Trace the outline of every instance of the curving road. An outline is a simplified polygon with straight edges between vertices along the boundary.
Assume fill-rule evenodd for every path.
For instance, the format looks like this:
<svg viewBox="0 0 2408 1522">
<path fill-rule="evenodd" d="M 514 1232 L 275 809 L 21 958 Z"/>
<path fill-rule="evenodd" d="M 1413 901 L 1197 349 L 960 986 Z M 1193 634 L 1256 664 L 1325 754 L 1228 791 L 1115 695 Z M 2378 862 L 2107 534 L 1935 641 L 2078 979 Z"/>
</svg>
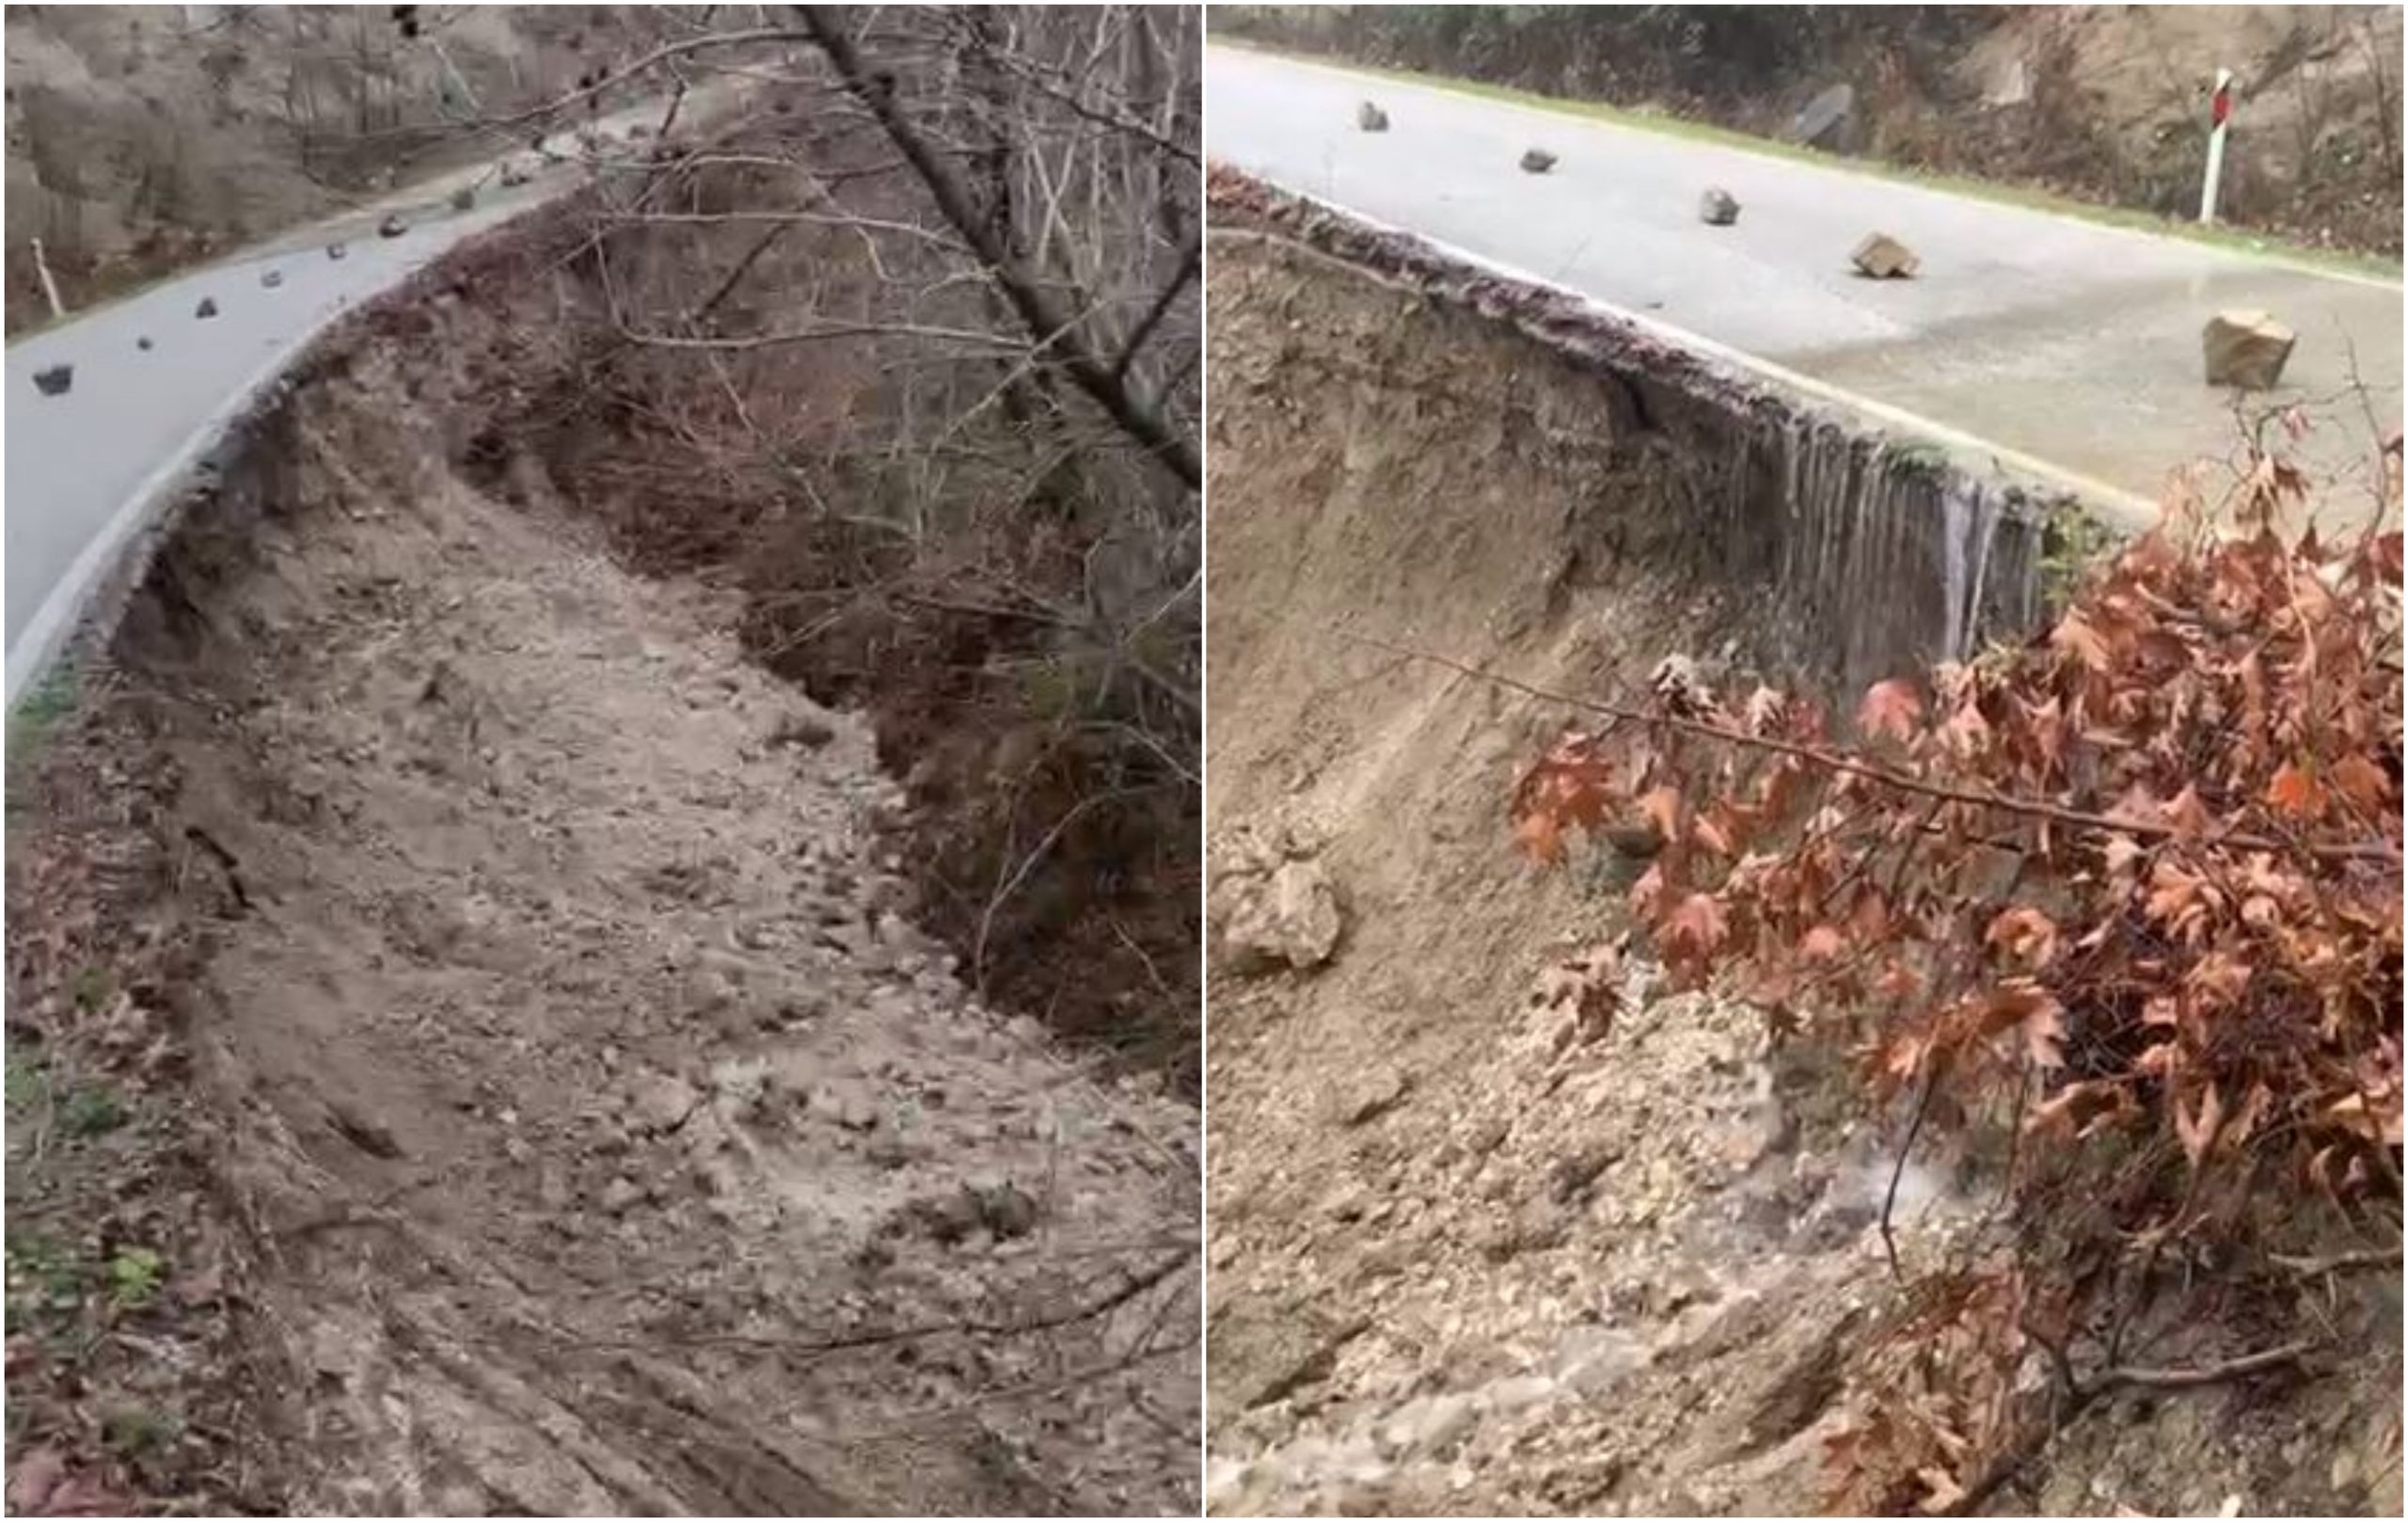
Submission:
<svg viewBox="0 0 2408 1522">
<path fill-rule="evenodd" d="M 95 591 L 222 433 L 312 337 L 348 308 L 388 288 L 465 239 L 577 186 L 584 171 L 575 160 L 543 168 L 527 184 L 504 190 L 488 164 L 463 169 L 388 200 L 292 233 L 10 343 L 6 359 L 5 545 L 6 699 L 10 706 L 65 643 Z M 633 122 L 657 120 L 663 107 L 655 102 L 606 117 L 597 125 L 607 149 Z M 73 364 L 72 388 L 59 397 L 40 394 L 33 376 L 62 360 Z M 478 186 L 477 205 L 466 213 L 451 212 L 447 198 L 461 185 Z M 398 210 L 410 225 L 401 237 L 377 237 L 376 222 Z M 219 313 L 206 321 L 195 315 L 203 297 L 214 298 Z M 325 245 L 343 240 L 346 257 L 330 260 Z M 274 289 L 261 283 L 271 269 L 282 277 Z"/>
<path fill-rule="evenodd" d="M 1894 423 L 1976 444 L 2127 507 L 2158 495 L 2171 468 L 2205 457 L 2228 458 L 2238 439 L 2231 395 L 2202 384 L 2199 328 L 2220 308 L 2263 308 L 2300 334 L 2279 397 L 2316 404 L 2305 455 L 2337 515 L 2364 514 L 2380 428 L 2397 428 L 2401 409 L 2401 285 L 1942 192 L 1839 168 L 1219 46 L 1209 51 L 1207 139 L 1211 155 L 1263 178 L 1729 349 L 1763 367 L 1866 404 Z M 1875 229 L 1895 235 L 1922 257 L 1919 278 L 1873 282 L 1851 274 L 1848 252 Z M 1735 227 L 1709 228 L 1697 219 L 1698 196 L 1710 184 L 1729 189 L 1744 206 Z M 1386 135 L 1355 131 L 1354 107 L 1377 100 L 1393 119 Z M 1515 162 L 1533 144 L 1560 155 L 1551 174 L 1522 174 Z M 2349 390 L 2353 362 L 2377 421 Z"/>
</svg>

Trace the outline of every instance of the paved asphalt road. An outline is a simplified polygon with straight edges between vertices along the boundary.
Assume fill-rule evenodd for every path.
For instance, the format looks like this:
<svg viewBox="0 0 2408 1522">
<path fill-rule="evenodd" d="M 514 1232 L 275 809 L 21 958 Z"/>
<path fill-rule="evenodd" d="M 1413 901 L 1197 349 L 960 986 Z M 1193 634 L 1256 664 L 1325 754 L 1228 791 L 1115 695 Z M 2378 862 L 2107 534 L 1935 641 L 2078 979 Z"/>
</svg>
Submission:
<svg viewBox="0 0 2408 1522">
<path fill-rule="evenodd" d="M 2353 354 L 2384 430 L 2400 420 L 2402 296 L 2399 282 L 2334 274 L 1727 147 L 1238 50 L 1213 47 L 1209 55 L 1207 135 L 1211 156 L 1297 190 L 2052 466 L 2060 472 L 2154 499 L 2172 468 L 2204 457 L 2228 458 L 2237 437 L 2231 395 L 2202 384 L 2200 326 L 2217 309 L 2262 308 L 2300 333 L 2280 397 L 2325 398 L 2348 389 Z M 2317 408 L 2306 454 L 2337 515 L 2364 512 L 2376 440 L 2355 396 Z M 1873 282 L 1851 274 L 1849 251 L 1871 230 L 1890 232 L 1922 256 L 1919 278 Z M 1710 184 L 1729 189 L 1744 206 L 1736 226 L 1712 229 L 1697 220 L 1698 196 Z M 1387 134 L 1358 133 L 1354 109 L 1365 98 L 1380 102 L 1393 119 Z M 1515 161 L 1536 144 L 1560 155 L 1551 174 L 1522 174 Z"/>
<path fill-rule="evenodd" d="M 574 161 L 547 168 L 527 185 L 503 190 L 489 165 L 474 166 L 156 286 L 8 345 L 6 363 L 5 558 L 6 692 L 11 706 L 71 631 L 92 589 L 258 388 L 267 384 L 309 339 L 345 309 L 387 289 L 461 241 L 580 183 L 583 171 Z M 40 395 L 32 376 L 59 360 L 74 366 L 71 389 L 56 398 Z M 606 139 L 661 113 L 657 102 L 602 119 Z M 477 206 L 466 213 L 450 212 L 446 198 L 457 185 L 478 183 Z M 396 239 L 376 236 L 376 221 L 399 208 L 411 227 Z M 216 300 L 218 315 L 202 321 L 194 312 L 204 296 Z M 345 240 L 346 258 L 329 260 L 325 244 Z M 283 276 L 276 289 L 261 284 L 270 269 Z M 568 132 L 552 140 L 574 151 Z"/>
</svg>

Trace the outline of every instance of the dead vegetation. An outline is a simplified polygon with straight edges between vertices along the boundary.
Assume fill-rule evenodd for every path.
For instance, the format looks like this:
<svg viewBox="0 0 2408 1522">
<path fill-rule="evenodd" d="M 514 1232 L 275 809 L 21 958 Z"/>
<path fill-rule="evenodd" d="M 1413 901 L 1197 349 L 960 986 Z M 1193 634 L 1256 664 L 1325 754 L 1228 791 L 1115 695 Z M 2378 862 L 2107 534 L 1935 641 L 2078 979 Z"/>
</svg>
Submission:
<svg viewBox="0 0 2408 1522">
<path fill-rule="evenodd" d="M 1891 1273 L 1908 1292 L 1851 1372 L 1851 1419 L 1829 1440 L 1833 1511 L 1952 1513 L 1980 1504 L 2059 1428 L 2112 1388 L 2192 1389 L 2349 1356 L 2358 1329 L 2322 1305 L 2329 1275 L 2399 1266 L 2400 1111 L 2400 559 L 2396 489 L 2372 526 L 2333 545 L 2276 531 L 2299 514 L 2306 484 L 2279 456 L 2259 453 L 2229 503 L 2176 502 L 2162 528 L 2113 555 L 2043 636 L 1868 690 L 1844 742 L 1819 706 L 1768 687 L 1716 694 L 1671 680 L 1639 702 L 1570 701 L 1598 721 L 1560 741 L 1523 777 L 1513 802 L 1518 838 L 1536 860 L 1561 862 L 1566 832 L 1638 832 L 1648 865 L 1627 895 L 1631 928 L 1570 963 L 1557 993 L 1598 1038 L 1609 1029 L 1634 937 L 1682 988 L 1716 984 L 1766 1014 L 1774 1038 L 1843 1051 L 1876 1105 L 1909 1104 L 1880 1224 Z M 1899 1177 L 1926 1129 L 2004 1138 L 1996 1208 L 1938 1261 L 1903 1261 L 1889 1221 Z M 2143 1364 L 2142 1350 L 2178 1327 L 2194 1346 L 2237 1343 L 2184 1367 Z"/>
</svg>

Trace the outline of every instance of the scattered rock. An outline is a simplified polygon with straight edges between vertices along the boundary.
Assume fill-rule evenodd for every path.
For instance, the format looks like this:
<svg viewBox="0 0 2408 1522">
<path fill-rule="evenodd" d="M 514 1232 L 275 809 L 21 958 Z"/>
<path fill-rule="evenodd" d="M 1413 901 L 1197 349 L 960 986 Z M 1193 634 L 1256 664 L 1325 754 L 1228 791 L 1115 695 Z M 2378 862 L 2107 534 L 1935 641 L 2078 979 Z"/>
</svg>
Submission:
<svg viewBox="0 0 2408 1522">
<path fill-rule="evenodd" d="M 1519 166 L 1526 173 L 1542 174 L 1548 172 L 1558 161 L 1557 155 L 1551 151 L 1541 148 L 1532 148 L 1526 151 L 1519 160 Z"/>
<path fill-rule="evenodd" d="M 1920 265 L 1917 257 L 1903 245 L 1886 234 L 1877 231 L 1868 234 L 1851 253 L 1851 262 L 1862 276 L 1876 278 L 1912 277 Z"/>
<path fill-rule="evenodd" d="M 879 1117 L 877 1107 L 857 1085 L 840 1081 L 824 1084 L 814 1089 L 807 1106 L 813 1115 L 850 1131 L 866 1132 L 877 1127 Z"/>
<path fill-rule="evenodd" d="M 1411 1074 L 1391 1067 L 1374 1070 L 1341 1099 L 1339 1110 L 1340 1122 L 1350 1127 L 1362 1125 L 1395 1107 L 1412 1091 Z"/>
<path fill-rule="evenodd" d="M 1318 966 L 1330 959 L 1342 930 L 1342 918 L 1336 893 L 1325 870 L 1315 861 L 1291 861 L 1284 864 L 1266 877 L 1246 879 L 1232 887 L 1237 896 L 1227 923 L 1224 944 L 1230 962 L 1239 971 L 1262 971 L 1282 963 L 1299 971 Z"/>
<path fill-rule="evenodd" d="M 208 319 L 215 317 L 218 313 L 218 306 L 214 297 L 203 297 L 197 306 L 195 315 L 197 319 Z"/>
<path fill-rule="evenodd" d="M 472 209 L 476 202 L 476 192 L 472 186 L 462 186 L 452 193 L 448 203 L 454 212 L 463 212 Z"/>
<path fill-rule="evenodd" d="M 154 347 L 152 340 L 147 335 L 138 336 L 136 342 L 137 349 L 146 352 L 150 351 Z"/>
<path fill-rule="evenodd" d="M 600 1194 L 599 1202 L 602 1209 L 613 1214 L 622 1213 L 642 1198 L 642 1190 L 628 1175 L 621 1174 L 612 1179 Z"/>
<path fill-rule="evenodd" d="M 408 223 L 399 213 L 388 214 L 379 222 L 377 230 L 380 237 L 390 238 L 402 235 L 407 229 Z"/>
<path fill-rule="evenodd" d="M 1386 112 L 1372 102 L 1365 101 L 1359 104 L 1357 112 L 1357 122 L 1359 130 L 1368 133 L 1384 133 L 1389 129 L 1389 119 Z"/>
<path fill-rule="evenodd" d="M 72 386 L 73 365 L 62 362 L 45 368 L 35 373 L 33 379 L 40 393 L 46 396 L 55 396 L 66 393 Z"/>
<path fill-rule="evenodd" d="M 1370 1328 L 1370 1319 L 1357 1317 L 1337 1326 L 1326 1335 L 1301 1347 L 1295 1356 L 1273 1368 L 1251 1390 L 1244 1392 L 1242 1403 L 1244 1409 L 1257 1409 L 1285 1399 L 1307 1386 L 1325 1381 L 1335 1370 L 1339 1356 L 1348 1342 Z"/>
<path fill-rule="evenodd" d="M 285 277 L 279 270 L 271 269 L 262 273 L 260 283 L 263 288 L 274 289 L 281 286 Z"/>
<path fill-rule="evenodd" d="M 781 721 L 768 737 L 768 742 L 771 747 L 793 746 L 813 750 L 826 746 L 837 737 L 834 728 L 820 717 L 807 713 L 790 714 Z"/>
<path fill-rule="evenodd" d="M 1472 1429 L 1479 1416 L 1469 1396 L 1459 1394 L 1446 1394 L 1419 1398 L 1396 1410 L 1381 1426 L 1377 1435 L 1381 1450 L 1390 1456 L 1440 1456 Z"/>
<path fill-rule="evenodd" d="M 1011 1181 L 974 1181 L 964 1185 L 979 1222 L 1000 1242 L 1024 1236 L 1034 1229 L 1039 1213 L 1037 1202 Z"/>
<path fill-rule="evenodd" d="M 331 261 L 340 261 L 347 257 L 347 246 L 343 242 L 336 241 L 325 246 L 325 255 Z"/>
<path fill-rule="evenodd" d="M 659 1074 L 642 1080 L 630 1094 L 630 1108 L 638 1130 L 648 1133 L 664 1134 L 677 1130 L 702 1102 L 702 1095 L 693 1086 L 673 1075 Z"/>
<path fill-rule="evenodd" d="M 515 161 L 504 165 L 500 171 L 499 182 L 505 188 L 515 188 L 527 184 L 531 178 L 531 171 L 525 166 Z"/>
<path fill-rule="evenodd" d="M 2295 332 L 2262 310 L 2238 309 L 2220 311 L 2206 324 L 2202 336 L 2206 380 L 2210 386 L 2227 386 L 2244 389 L 2268 389 L 2277 385 L 2297 340 Z"/>
<path fill-rule="evenodd" d="M 1699 214 L 1702 221 L 1712 226 L 1727 226 L 1735 224 L 1738 218 L 1740 207 L 1735 197 L 1719 187 L 1710 187 L 1701 195 Z"/>
</svg>

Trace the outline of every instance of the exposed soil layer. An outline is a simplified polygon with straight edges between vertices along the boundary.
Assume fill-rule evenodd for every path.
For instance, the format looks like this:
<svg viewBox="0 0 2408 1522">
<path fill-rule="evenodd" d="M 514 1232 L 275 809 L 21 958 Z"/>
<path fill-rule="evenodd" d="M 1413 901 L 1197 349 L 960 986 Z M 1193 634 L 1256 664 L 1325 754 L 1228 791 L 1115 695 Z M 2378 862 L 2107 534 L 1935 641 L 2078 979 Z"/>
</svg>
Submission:
<svg viewBox="0 0 2408 1522">
<path fill-rule="evenodd" d="M 945 949 L 917 930 L 888 822 L 901 802 L 861 718 L 819 706 L 742 658 L 737 599 L 689 582 L 638 578 L 524 455 L 470 473 L 460 463 L 489 414 L 450 345 L 393 345 L 372 330 L 314 363 L 292 404 L 244 442 L 213 499 L 192 513 L 129 610 L 80 732 L 106 742 L 141 808 L 111 824 L 108 913 L 187 952 L 182 976 L 138 991 L 190 1067 L 194 1147 L 251 1257 L 236 1286 L 259 1420 L 244 1450 L 276 1456 L 245 1493 L 291 1512 L 517 1514 L 1173 1513 L 1195 1507 L 1196 1115 L 1149 1076 L 1109 1078 L 965 993 Z M 11 846 L 11 943 L 43 933 L 17 866 L 71 821 L 53 816 Z M 460 324 L 475 318 L 436 285 L 413 293 Z M 61 746 L 53 766 L 89 761 L 90 747 Z M 170 1257 L 168 1302 L 189 1288 Z"/>
<path fill-rule="evenodd" d="M 1760 1014 L 1700 995 L 1659 996 L 1642 967 L 1607 1034 L 1529 997 L 1553 959 L 1610 931 L 1624 864 L 1603 853 L 1540 874 L 1512 850 L 1504 807 L 1518 771 L 1576 713 L 1403 655 L 1427 651 L 1547 689 L 1624 696 L 1668 654 L 1687 655 L 1711 681 L 1832 680 L 1754 566 L 1719 558 L 1689 512 L 1717 462 L 1688 458 L 1678 409 L 1634 410 L 1609 371 L 1632 356 L 1546 341 L 1511 294 L 1437 291 L 1389 264 L 1369 270 L 1287 241 L 1254 214 L 1212 244 L 1211 924 L 1219 948 L 1267 863 L 1308 861 L 1333 884 L 1345 924 L 1325 966 L 1271 973 L 1216 955 L 1212 981 L 1208 1507 L 1223 1514 L 1798 1514 L 1820 1508 L 1824 1442 L 1846 1419 L 1846 1383 L 1866 1342 L 1899 1308 L 1877 1226 L 1902 1117 L 1862 1114 L 1829 1060 L 1770 1050 Z M 1983 1505 L 1994 1513 L 2149 1514 L 2398 1510 L 2397 1272 L 2331 1287 L 2328 1305 L 2363 1364 L 2102 1400 Z M 1910 1270 L 1933 1267 L 1995 1201 L 1994 1165 L 1979 1150 L 1931 1147 L 1898 1175 L 1898 1249 Z M 2246 1310 L 2164 1327 L 2152 1359 L 2204 1363 L 2257 1344 Z M 1670 355 L 1655 379 L 1673 393 L 1715 377 Z M 1916 587 L 1866 584 L 1861 598 L 1912 598 Z"/>
</svg>

